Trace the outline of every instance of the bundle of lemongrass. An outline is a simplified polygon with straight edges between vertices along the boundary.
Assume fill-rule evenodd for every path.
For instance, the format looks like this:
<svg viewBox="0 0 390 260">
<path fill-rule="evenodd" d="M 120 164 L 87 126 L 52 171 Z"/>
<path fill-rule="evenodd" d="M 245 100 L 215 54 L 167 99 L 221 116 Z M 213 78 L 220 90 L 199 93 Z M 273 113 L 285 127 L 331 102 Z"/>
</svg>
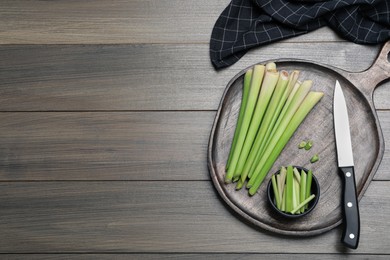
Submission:
<svg viewBox="0 0 390 260">
<path fill-rule="evenodd" d="M 236 189 L 241 189 L 247 180 L 246 188 L 249 188 L 249 194 L 254 195 L 283 149 L 300 124 L 311 110 L 319 101 L 324 96 L 322 92 L 309 91 L 312 85 L 312 80 L 306 80 L 301 83 L 298 81 L 299 71 L 294 71 L 290 74 L 286 71 L 277 71 L 275 63 L 269 63 L 265 66 L 261 65 L 256 65 L 247 71 L 244 77 L 243 95 L 238 119 L 229 156 L 226 167 L 227 172 L 225 178 L 226 183 L 237 181 Z"/>
</svg>

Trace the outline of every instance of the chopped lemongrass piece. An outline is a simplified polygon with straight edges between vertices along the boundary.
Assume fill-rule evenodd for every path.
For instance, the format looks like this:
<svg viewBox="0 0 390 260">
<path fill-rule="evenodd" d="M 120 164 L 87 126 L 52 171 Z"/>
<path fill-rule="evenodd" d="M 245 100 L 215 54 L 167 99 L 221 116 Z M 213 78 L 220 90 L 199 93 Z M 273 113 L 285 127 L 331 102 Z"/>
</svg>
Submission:
<svg viewBox="0 0 390 260">
<path fill-rule="evenodd" d="M 292 188 L 293 192 L 292 205 L 292 209 L 294 209 L 299 203 L 297 199 L 299 197 L 298 194 L 299 192 L 297 187 L 300 187 L 298 186 L 297 186 L 297 182 L 295 178 L 293 178 L 293 184 Z"/>
<path fill-rule="evenodd" d="M 313 142 L 312 141 L 308 141 L 305 146 L 305 148 L 304 146 L 305 150 L 310 150 L 313 144 Z"/>
<path fill-rule="evenodd" d="M 315 198 L 315 196 L 313 193 L 312 195 L 308 197 L 308 198 L 303 201 L 298 205 L 291 211 L 291 214 L 295 214 L 299 209 L 305 206 L 307 206 L 310 201 Z"/>
<path fill-rule="evenodd" d="M 234 148 L 230 163 L 225 178 L 225 183 L 231 183 L 240 155 L 250 124 L 255 107 L 262 80 L 264 75 L 265 70 L 265 66 L 261 65 L 255 65 L 253 70 L 247 104 L 245 108 L 244 116 L 235 147 Z"/>
<path fill-rule="evenodd" d="M 250 188 L 254 183 L 261 169 L 267 161 L 269 156 L 273 153 L 274 147 L 279 143 L 282 135 L 287 132 L 290 132 L 288 128 L 289 124 L 294 123 L 292 119 L 303 102 L 305 108 L 307 105 L 303 101 L 306 97 L 311 87 L 312 83 L 311 81 L 305 81 L 299 88 L 299 89 L 295 94 L 290 105 L 289 104 L 289 109 L 284 116 L 283 119 L 273 135 L 272 135 L 268 141 L 268 143 L 264 152 L 258 162 L 254 162 L 255 167 L 253 171 L 252 176 L 246 186 Z M 292 135 L 296 129 L 300 125 L 298 124 L 291 134 Z M 298 118 L 303 121 L 303 120 L 306 115 L 304 115 L 303 118 Z"/>
<path fill-rule="evenodd" d="M 256 105 L 245 140 L 234 172 L 234 176 L 240 176 L 242 172 L 244 165 L 247 160 L 248 155 L 253 145 L 254 140 L 259 129 L 261 123 L 263 119 L 268 105 L 270 101 L 279 77 L 279 72 L 273 69 L 271 70 L 267 70 L 265 73 L 259 96 Z M 246 179 L 246 175 L 245 178 L 241 177 L 243 181 Z"/>
<path fill-rule="evenodd" d="M 235 131 L 228 159 L 226 166 L 226 169 L 228 169 L 231 159 L 234 150 L 237 142 L 238 135 L 240 131 L 242 123 L 244 116 L 245 109 L 248 99 L 248 95 L 249 93 L 251 80 L 253 72 L 253 69 L 250 69 L 245 73 L 243 87 L 242 100 L 240 108 L 239 114 Z"/>
<path fill-rule="evenodd" d="M 311 163 L 314 163 L 318 161 L 319 159 L 318 155 L 316 153 L 310 160 Z"/>
<path fill-rule="evenodd" d="M 297 111 L 296 111 L 288 124 L 288 126 L 283 129 L 276 132 L 270 144 L 267 148 L 266 152 L 261 161 L 256 168 L 254 175 L 249 181 L 247 187 L 251 181 L 252 182 L 250 186 L 249 193 L 251 195 L 255 194 L 260 185 L 264 179 L 266 175 L 273 165 L 275 161 L 281 152 L 296 130 L 308 114 L 324 95 L 322 92 L 310 92 L 304 99 L 303 103 L 299 107 Z M 275 138 L 279 135 L 279 131 L 282 131 L 280 138 Z"/>
<path fill-rule="evenodd" d="M 301 170 L 301 174 L 300 191 L 300 200 L 301 202 L 305 200 L 306 198 L 306 183 L 307 175 L 305 171 L 303 170 Z M 304 212 L 305 208 L 303 207 L 299 210 L 302 212 Z"/>
<path fill-rule="evenodd" d="M 295 166 L 293 169 L 294 175 L 296 179 L 298 182 L 299 184 L 301 180 L 301 177 L 299 172 L 297 168 Z"/>
<path fill-rule="evenodd" d="M 285 206 L 286 208 L 286 189 L 283 189 L 282 199 L 281 208 L 280 210 L 284 212 L 286 211 Z"/>
<path fill-rule="evenodd" d="M 241 156 L 237 169 L 241 174 L 241 180 L 246 180 L 247 176 L 252 165 L 255 159 L 257 153 L 261 152 L 261 146 L 265 141 L 265 135 L 268 128 L 272 128 L 271 122 L 272 118 L 275 114 L 281 98 L 286 89 L 288 82 L 288 75 L 287 71 L 281 71 L 277 80 L 276 86 L 270 100 L 259 129 L 256 135 L 255 141 L 248 155 L 247 160 L 241 160 Z M 267 101 L 263 101 L 260 95 L 258 102 L 264 102 L 266 106 Z M 267 77 L 267 72 L 264 80 L 265 81 Z M 245 156 L 244 152 L 242 156 Z M 263 84 L 262 88 L 265 86 Z"/>
<path fill-rule="evenodd" d="M 286 211 L 289 212 L 293 210 L 293 171 L 292 166 L 288 166 L 287 169 L 286 180 L 286 184 L 285 188 L 286 192 Z"/>
<path fill-rule="evenodd" d="M 287 170 L 285 167 L 281 167 L 280 174 L 279 173 L 280 179 L 280 187 L 281 187 L 279 191 L 282 195 L 285 189 L 285 185 Z"/>
<path fill-rule="evenodd" d="M 312 172 L 310 169 L 307 174 L 306 185 L 306 196 L 304 197 L 308 198 L 309 197 L 311 193 L 312 177 Z M 307 208 L 307 204 L 305 207 Z"/>
<path fill-rule="evenodd" d="M 300 185 L 296 179 L 294 179 L 295 191 L 296 191 L 295 196 L 296 194 L 296 201 L 297 201 L 296 205 L 300 204 L 301 200 L 300 199 Z"/>
<path fill-rule="evenodd" d="M 306 144 L 305 140 L 304 142 L 303 140 L 298 146 L 299 149 L 301 149 L 305 148 Z"/>
<path fill-rule="evenodd" d="M 271 179 L 272 185 L 274 196 L 274 197 L 276 201 L 277 208 L 281 208 L 281 200 L 278 189 L 275 176 L 274 174 Z"/>
</svg>

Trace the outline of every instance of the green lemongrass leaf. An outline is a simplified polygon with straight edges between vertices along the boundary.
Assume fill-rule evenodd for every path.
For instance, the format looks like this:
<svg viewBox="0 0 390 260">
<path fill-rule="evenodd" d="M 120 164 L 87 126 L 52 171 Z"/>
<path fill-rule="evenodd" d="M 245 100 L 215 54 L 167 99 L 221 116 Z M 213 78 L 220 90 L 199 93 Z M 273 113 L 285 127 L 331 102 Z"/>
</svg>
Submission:
<svg viewBox="0 0 390 260">
<path fill-rule="evenodd" d="M 295 179 L 298 181 L 299 184 L 301 180 L 301 178 L 300 174 L 297 168 L 295 166 L 293 170 Z"/>
<path fill-rule="evenodd" d="M 232 180 L 243 145 L 251 122 L 252 117 L 256 104 L 258 95 L 260 90 L 261 82 L 262 82 L 265 70 L 265 66 L 261 65 L 255 65 L 253 69 L 252 77 L 249 91 L 247 104 L 245 108 L 244 116 L 238 136 L 236 144 L 234 148 L 230 163 L 225 177 L 225 182 L 229 184 Z"/>
<path fill-rule="evenodd" d="M 301 172 L 300 193 L 300 200 L 301 202 L 305 200 L 306 198 L 306 185 L 307 175 L 305 171 L 303 169 Z M 303 207 L 299 210 L 304 213 L 305 207 Z"/>
<path fill-rule="evenodd" d="M 253 72 L 253 69 L 249 69 L 245 74 L 244 79 L 242 97 L 241 105 L 236 127 L 233 139 L 232 144 L 229 155 L 228 160 L 226 165 L 226 169 L 228 169 L 237 141 L 237 140 L 241 127 L 244 116 L 245 109 L 248 99 L 248 98 L 250 87 L 251 80 Z"/>
<path fill-rule="evenodd" d="M 234 176 L 240 176 L 242 172 L 244 165 L 247 160 L 248 155 L 253 145 L 254 140 L 259 129 L 261 123 L 263 119 L 268 105 L 270 101 L 279 77 L 279 73 L 275 70 L 267 70 L 265 73 L 259 96 L 256 105 L 244 143 L 237 164 L 236 168 L 234 172 Z M 246 177 L 241 179 L 245 182 Z"/>
<path fill-rule="evenodd" d="M 263 166 L 266 162 L 267 158 L 273 153 L 274 148 L 278 143 L 282 135 L 286 132 L 287 128 L 298 109 L 308 94 L 312 85 L 312 81 L 304 81 L 295 94 L 289 106 L 288 110 L 283 117 L 280 124 L 273 135 L 269 139 L 263 154 L 259 160 L 260 161 L 254 162 L 255 166 L 251 177 L 247 184 L 249 188 L 253 185 L 256 179 L 258 174 Z M 305 118 L 298 118 L 302 120 Z"/>
<path fill-rule="evenodd" d="M 286 192 L 286 211 L 289 212 L 293 210 L 293 171 L 292 166 L 288 166 L 287 168 L 286 181 L 286 188 L 285 186 Z"/>
<path fill-rule="evenodd" d="M 298 109 L 285 129 L 281 136 L 268 147 L 270 151 L 263 157 L 261 161 L 258 165 L 254 174 L 256 174 L 256 178 L 252 177 L 249 181 L 247 187 L 250 181 L 253 184 L 250 186 L 249 193 L 251 195 L 255 194 L 264 179 L 266 175 L 273 165 L 275 161 L 281 152 L 296 130 L 308 114 L 324 95 L 322 92 L 310 92 L 305 98 L 304 102 L 302 104 Z"/>
<path fill-rule="evenodd" d="M 308 197 L 308 198 L 303 201 L 298 205 L 291 211 L 291 214 L 295 214 L 299 209 L 307 205 L 308 205 L 308 204 L 311 200 L 315 198 L 315 196 L 313 193 L 312 195 Z"/>
<path fill-rule="evenodd" d="M 286 89 L 288 81 L 288 75 L 287 71 L 281 71 L 277 80 L 276 87 L 275 85 L 274 91 L 270 100 L 263 119 L 260 126 L 259 130 L 256 135 L 255 142 L 254 142 L 246 161 L 240 159 L 240 161 L 237 167 L 241 173 L 241 179 L 244 180 L 248 177 L 249 170 L 252 165 L 257 153 L 261 152 L 261 147 L 262 143 L 265 143 L 265 135 L 268 128 L 271 127 L 271 121 L 274 114 L 275 114 L 281 98 Z M 267 101 L 262 101 L 261 96 L 258 101 L 258 103 Z M 267 72 L 266 75 L 267 78 Z"/>
<path fill-rule="evenodd" d="M 275 175 L 274 176 L 273 174 L 271 179 L 273 191 L 276 202 L 277 208 L 281 208 L 281 197 L 280 197 L 278 189 L 276 180 Z"/>
</svg>

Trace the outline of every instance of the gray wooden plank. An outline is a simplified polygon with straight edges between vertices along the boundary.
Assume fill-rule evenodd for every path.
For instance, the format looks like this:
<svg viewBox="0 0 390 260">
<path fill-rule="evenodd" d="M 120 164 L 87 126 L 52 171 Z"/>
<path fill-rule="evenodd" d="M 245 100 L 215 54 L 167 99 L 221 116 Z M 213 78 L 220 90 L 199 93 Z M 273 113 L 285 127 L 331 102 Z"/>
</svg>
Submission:
<svg viewBox="0 0 390 260">
<path fill-rule="evenodd" d="M 201 181 L 163 182 L 159 181 L 139 182 L 34 182 L 0 183 L 0 203 L 1 207 L 0 230 L 0 253 L 6 253 L 113 252 L 156 253 L 160 252 L 181 253 L 185 252 L 194 253 L 317 253 L 390 254 L 390 243 L 387 238 L 390 228 L 390 182 L 374 181 L 360 203 L 361 219 L 361 236 L 359 248 L 355 251 L 345 250 L 340 241 L 341 229 L 337 228 L 319 236 L 307 238 L 296 238 L 276 235 L 256 229 L 244 223 L 225 206 L 216 193 L 211 182 Z"/>
<path fill-rule="evenodd" d="M 368 68 L 377 55 L 379 46 L 362 46 L 350 43 L 313 43 L 309 44 L 299 43 L 276 43 L 250 52 L 236 64 L 229 68 L 218 72 L 213 69 L 208 57 L 208 46 L 204 44 L 198 45 L 51 45 L 15 45 L 0 46 L 0 111 L 107 110 L 216 110 L 228 81 L 241 70 L 253 64 L 267 60 L 283 58 L 304 59 L 332 65 L 349 71 L 360 71 Z M 390 109 L 389 90 L 390 82 L 377 89 L 375 96 L 376 107 L 382 109 Z"/>
<path fill-rule="evenodd" d="M 0 180 L 131 180 L 189 180 L 208 179 L 206 159 L 208 137 L 215 112 L 113 112 L 95 113 L 88 112 L 56 113 L 22 113 L 0 113 L 0 119 L 2 123 L 0 127 Z"/>
<path fill-rule="evenodd" d="M 344 254 L 274 254 L 240 253 L 225 254 L 223 253 L 216 254 L 209 253 L 193 254 L 189 253 L 185 254 L 181 253 L 176 254 L 164 253 L 160 253 L 150 254 L 146 253 L 140 254 L 132 253 L 126 254 L 120 253 L 118 254 L 4 254 L 0 255 L 2 259 L 12 260 L 17 259 L 26 259 L 33 260 L 37 259 L 41 260 L 50 259 L 76 259 L 80 260 L 99 259 L 112 259 L 119 260 L 126 259 L 131 259 L 135 260 L 139 259 L 152 260 L 166 259 L 175 260 L 177 259 L 194 260 L 213 259 L 218 260 L 236 260 L 240 259 L 247 260 L 255 260 L 262 259 L 266 260 L 270 259 L 289 260 L 292 258 L 298 258 L 304 260 L 327 260 L 350 259 L 365 260 L 369 259 L 388 260 L 390 255 L 377 255 L 379 254 L 371 255 L 363 254 L 359 255 L 353 254 L 354 255 Z"/>
<path fill-rule="evenodd" d="M 80 43 L 84 44 L 121 43 L 208 43 L 210 39 L 210 33 L 219 15 L 228 4 L 229 0 L 208 1 L 204 0 L 197 1 L 185 0 L 152 0 L 148 1 L 140 0 L 116 0 L 106 1 L 102 0 L 88 1 L 40 1 L 18 0 L 2 0 L 0 4 L 0 44 L 23 44 L 27 43 L 36 44 Z M 293 41 L 340 41 L 339 37 L 327 27 L 301 37 L 294 38 Z"/>
<path fill-rule="evenodd" d="M 64 112 L 60 113 L 46 112 L 33 113 L 29 112 L 12 112 L 0 113 L 0 133 L 0 181 L 65 180 L 210 180 L 206 158 L 209 135 L 215 115 L 213 111 L 207 112 Z M 390 151 L 387 147 L 380 167 L 374 178 L 378 180 L 390 180 Z M 390 111 L 380 111 L 379 116 L 386 144 L 390 142 Z"/>
</svg>

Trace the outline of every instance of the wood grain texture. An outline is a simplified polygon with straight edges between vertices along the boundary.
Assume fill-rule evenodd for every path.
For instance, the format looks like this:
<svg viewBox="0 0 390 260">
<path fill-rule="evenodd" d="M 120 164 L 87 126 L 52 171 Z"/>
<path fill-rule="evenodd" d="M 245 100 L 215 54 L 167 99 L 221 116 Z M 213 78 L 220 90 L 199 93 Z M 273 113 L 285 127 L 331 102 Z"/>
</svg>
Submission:
<svg viewBox="0 0 390 260">
<path fill-rule="evenodd" d="M 215 113 L 211 112 L 70 112 L 57 113 L 53 112 L 39 113 L 14 112 L 0 113 L 0 175 L 0 180 L 4 181 L 41 180 L 210 180 L 206 159 L 208 141 Z M 375 179 L 380 180 L 390 180 L 390 148 L 386 147 L 385 154 Z M 380 111 L 379 116 L 386 144 L 390 142 L 390 112 Z"/>
<path fill-rule="evenodd" d="M 214 114 L 213 112 L 119 112 L 91 113 L 87 112 L 59 113 L 0 113 L 0 133 L 0 180 L 118 180 L 187 180 L 208 179 L 206 162 L 207 144 L 210 129 Z"/>
<path fill-rule="evenodd" d="M 87 44 L 118 43 L 209 43 L 211 31 L 217 18 L 228 4 L 229 0 L 208 1 L 204 0 L 197 1 L 185 0 L 114 0 L 108 1 L 100 0 L 74 1 L 76 0 L 50 1 L 4 0 L 0 2 L 0 44 L 23 44 L 27 43 L 38 44 L 78 43 Z M 334 32 L 327 28 L 323 28 L 307 35 L 291 39 L 293 41 L 340 41 L 340 39 Z"/>
<path fill-rule="evenodd" d="M 363 46 L 350 43 L 322 43 L 302 44 L 277 43 L 249 52 L 238 63 L 227 69 L 216 72 L 210 64 L 207 45 L 42 45 L 14 45 L 0 46 L 0 95 L 2 99 L 0 103 L 0 111 L 107 110 L 216 110 L 223 92 L 230 79 L 241 70 L 253 64 L 266 60 L 283 58 L 304 59 L 334 66 L 349 71 L 359 71 L 367 69 L 373 62 L 379 50 L 379 46 Z M 385 83 L 375 93 L 375 106 L 380 109 L 390 108 L 390 101 L 387 97 L 390 93 L 390 83 Z"/>
<path fill-rule="evenodd" d="M 210 181 L 201 181 L 163 182 L 159 181 L 141 182 L 42 182 L 0 183 L 1 192 L 0 197 L 1 212 L 0 225 L 0 249 L 1 253 L 116 252 L 154 253 L 161 252 L 183 252 L 232 253 L 236 252 L 255 253 L 330 253 L 371 254 L 390 254 L 390 243 L 387 238 L 390 227 L 390 182 L 373 181 L 360 203 L 362 229 L 359 249 L 355 251 L 346 251 L 340 241 L 341 229 L 335 229 L 320 236 L 299 239 L 271 234 L 254 228 L 244 223 L 221 202 Z"/>
<path fill-rule="evenodd" d="M 275 254 L 237 253 L 228 254 L 220 253 L 215 254 L 207 253 L 196 254 L 192 253 L 186 254 L 181 253 L 173 254 L 166 253 L 154 254 L 146 254 L 148 253 L 138 254 L 135 253 L 127 254 L 114 253 L 116 254 L 4 254 L 0 255 L 3 259 L 12 260 L 16 259 L 41 260 L 66 260 L 70 259 L 85 260 L 105 259 L 126 260 L 130 259 L 135 260 L 141 259 L 144 260 L 183 260 L 202 260 L 206 259 L 225 260 L 267 260 L 271 259 L 280 260 L 289 260 L 294 257 L 304 260 L 341 260 L 348 259 L 365 260 L 369 259 L 388 260 L 389 255 L 377 255 L 379 254 L 371 255 L 363 254 L 359 255 L 337 254 Z"/>
</svg>

